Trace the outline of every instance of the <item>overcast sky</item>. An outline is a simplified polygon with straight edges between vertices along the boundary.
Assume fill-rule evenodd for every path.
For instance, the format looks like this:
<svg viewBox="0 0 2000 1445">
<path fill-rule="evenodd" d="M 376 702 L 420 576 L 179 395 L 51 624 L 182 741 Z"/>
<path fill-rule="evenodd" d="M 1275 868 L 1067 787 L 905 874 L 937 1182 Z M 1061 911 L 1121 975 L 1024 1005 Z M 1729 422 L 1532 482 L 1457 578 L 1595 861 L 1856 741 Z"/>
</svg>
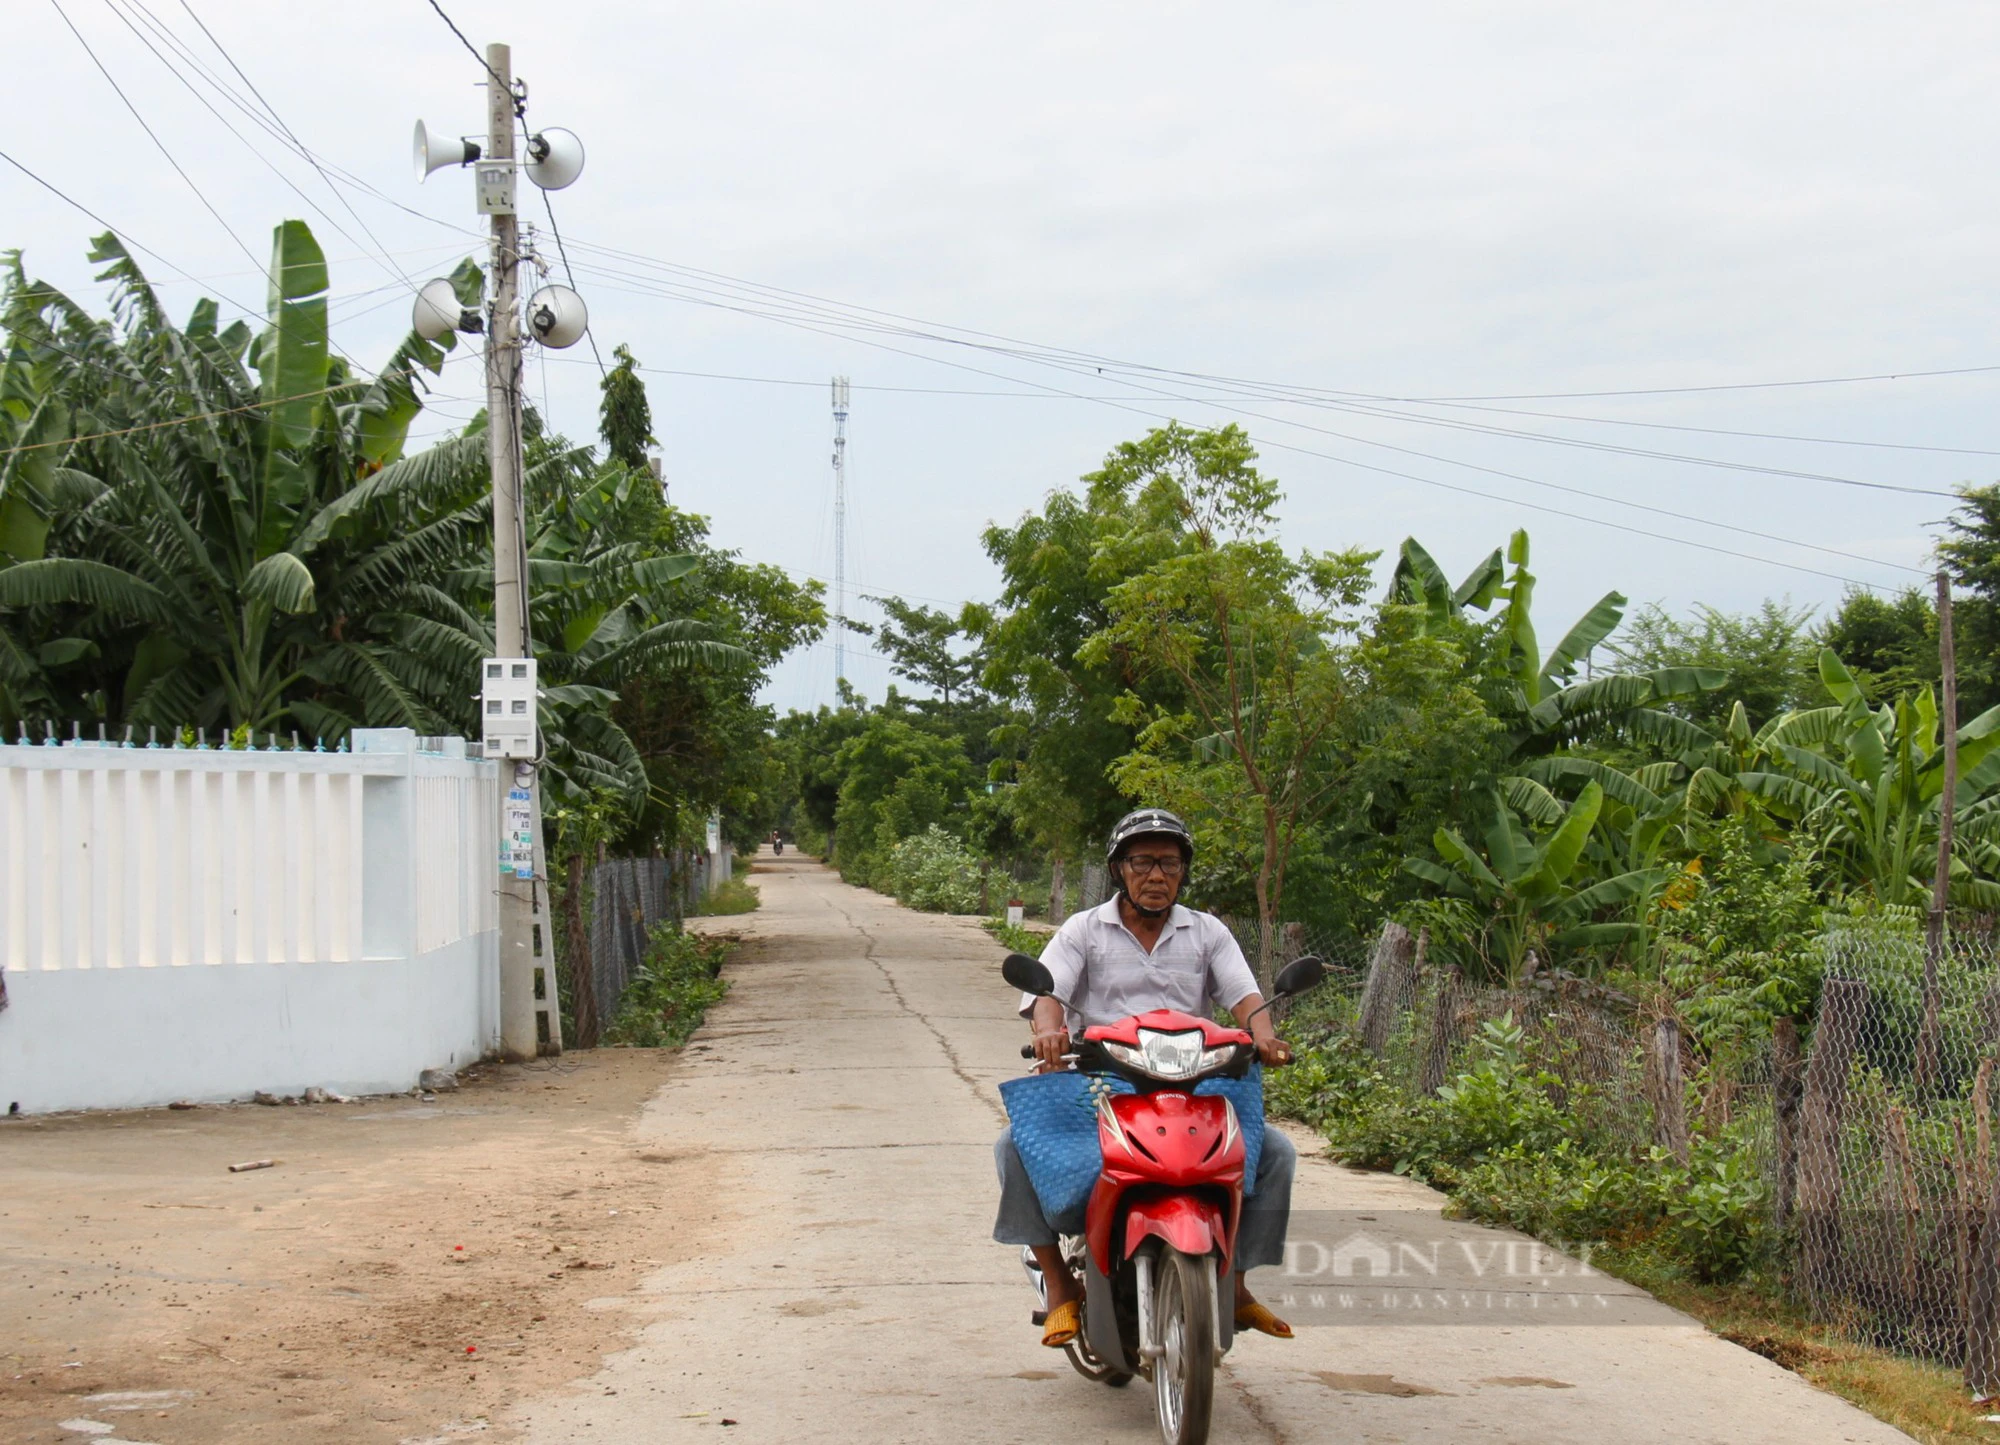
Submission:
<svg viewBox="0 0 2000 1445">
<path fill-rule="evenodd" d="M 625 341 L 650 368 L 649 387 L 674 501 L 712 516 L 717 542 L 806 576 L 832 577 L 829 375 L 852 376 L 848 573 L 856 589 L 951 605 L 995 591 L 979 530 L 1012 519 L 1159 419 L 1243 422 L 1283 486 L 1287 542 L 1385 550 L 1415 533 L 1458 576 L 1519 525 L 1533 533 L 1543 631 L 1553 634 L 1608 588 L 1669 607 L 1751 608 L 1768 595 L 1826 608 L 1852 583 L 1891 588 L 1919 581 L 1949 496 L 1866 489 L 1816 477 L 1934 490 L 2000 477 L 1995 367 L 2000 8 L 1989 4 L 1104 4 L 531 4 L 445 0 L 472 41 L 506 40 L 530 89 L 530 123 L 573 129 L 590 151 L 583 178 L 552 199 L 602 351 Z M 407 155 L 416 117 L 449 134 L 483 131 L 482 72 L 425 0 L 351 0 L 337 7 L 187 0 L 26 0 L 15 9 L 4 150 L 163 259 L 144 262 L 178 312 L 206 293 L 260 307 L 271 225 L 303 215 L 333 260 L 337 344 L 364 365 L 385 358 L 409 323 L 408 287 L 481 250 L 468 175 L 449 170 L 418 186 Z M 91 297 L 88 217 L 0 163 L 0 245 L 23 248 L 31 272 Z M 131 27 L 174 56 L 150 21 L 246 98 L 252 83 L 305 148 L 418 214 L 321 178 L 176 58 L 177 70 L 253 144 L 234 137 Z M 594 438 L 597 366 L 582 346 L 530 362 L 530 385 L 560 430 Z M 785 663 L 767 696 L 782 709 L 832 699 L 830 645 Z M 449 366 L 424 435 L 459 426 L 481 403 L 476 361 Z M 169 164 L 64 22 L 65 14 L 220 219 Z M 879 697 L 886 670 L 855 642 L 848 675 Z M 1351 394 L 1276 402 L 1270 386 Z M 523 215 L 547 229 L 538 194 L 523 186 Z"/>
</svg>

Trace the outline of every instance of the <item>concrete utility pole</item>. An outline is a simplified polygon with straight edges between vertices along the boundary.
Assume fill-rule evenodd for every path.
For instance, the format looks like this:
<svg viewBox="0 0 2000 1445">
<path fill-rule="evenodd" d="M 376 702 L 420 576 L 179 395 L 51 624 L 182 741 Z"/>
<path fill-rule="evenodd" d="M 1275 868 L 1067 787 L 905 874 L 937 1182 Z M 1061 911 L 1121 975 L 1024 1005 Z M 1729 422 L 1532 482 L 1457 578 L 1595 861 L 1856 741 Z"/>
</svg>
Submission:
<svg viewBox="0 0 2000 1445">
<path fill-rule="evenodd" d="M 835 430 L 832 460 L 835 493 L 834 500 L 834 648 L 837 691 L 839 682 L 845 682 L 847 620 L 846 615 L 846 495 L 845 472 L 846 450 L 846 424 L 849 412 L 849 382 L 846 376 L 835 376 L 832 381 L 831 392 Z"/>
<path fill-rule="evenodd" d="M 481 209 L 490 209 L 492 302 L 487 320 L 485 357 L 489 450 L 493 489 L 495 657 L 531 658 L 522 489 L 521 342 L 518 305 L 519 233 L 513 202 L 516 113 L 509 45 L 487 46 L 489 130 L 482 160 L 507 167 L 504 205 L 483 193 Z M 544 972 L 537 945 L 547 934 L 537 926 L 539 876 L 520 877 L 517 870 L 503 870 L 499 876 L 501 1045 L 504 1056 L 515 1061 L 536 1058 L 541 1046 L 537 1026 L 536 973 L 542 972 L 555 1019 L 553 958 Z M 502 758 L 501 837 L 516 832 L 523 801 L 506 795 L 527 792 L 526 809 L 536 862 L 542 857 L 538 769 L 534 761 Z"/>
</svg>

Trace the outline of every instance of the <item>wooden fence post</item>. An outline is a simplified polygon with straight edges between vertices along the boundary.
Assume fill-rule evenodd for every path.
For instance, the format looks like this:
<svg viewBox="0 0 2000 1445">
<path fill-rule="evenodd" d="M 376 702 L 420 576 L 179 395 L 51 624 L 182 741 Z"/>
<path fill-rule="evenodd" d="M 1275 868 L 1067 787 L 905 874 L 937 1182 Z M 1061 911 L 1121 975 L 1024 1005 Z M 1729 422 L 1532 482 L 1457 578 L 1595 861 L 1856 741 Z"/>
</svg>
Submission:
<svg viewBox="0 0 2000 1445">
<path fill-rule="evenodd" d="M 1817 1303 L 1835 1297 L 1842 1276 L 1840 1134 L 1848 1079 L 1868 998 L 1868 987 L 1863 981 L 1837 978 L 1825 981 L 1801 1096 L 1795 1200 L 1800 1227 L 1801 1265 L 1807 1297 Z"/>
<path fill-rule="evenodd" d="M 1965 1380 L 1976 1400 L 1984 1400 L 2000 1392 L 2000 1226 L 2000 1170 L 1994 1171 L 1984 1195 L 1984 1209 L 1973 1259 L 1967 1302 Z"/>
<path fill-rule="evenodd" d="M 598 1044 L 601 1034 L 601 1022 L 598 1015 L 593 961 L 589 932 L 584 921 L 582 903 L 586 874 L 585 854 L 578 850 L 570 855 L 562 907 L 566 932 L 566 951 L 571 973 L 570 984 L 574 1000 L 577 1048 L 591 1048 Z"/>
<path fill-rule="evenodd" d="M 990 886 L 991 864 L 990 860 L 982 859 L 980 867 L 980 899 L 979 906 L 981 914 L 991 914 Z"/>
<path fill-rule="evenodd" d="M 1452 1048 L 1456 1040 L 1456 1017 L 1462 1001 L 1462 981 L 1457 967 L 1449 965 L 1440 972 L 1431 1023 L 1428 1043 L 1420 1077 L 1420 1092 L 1425 1096 L 1433 1095 L 1444 1082 Z"/>
<path fill-rule="evenodd" d="M 1414 948 L 1413 940 L 1407 929 L 1392 921 L 1385 923 L 1370 961 L 1359 1007 L 1359 1024 L 1362 1043 L 1372 1053 L 1379 1056 L 1385 1051 L 1402 995 Z"/>
<path fill-rule="evenodd" d="M 1052 927 L 1060 927 L 1067 916 L 1064 863 L 1059 853 L 1052 858 L 1052 874 L 1050 900 L 1048 907 L 1048 921 Z"/>
<path fill-rule="evenodd" d="M 1939 816 L 1939 835 L 1930 908 L 1927 920 L 1921 994 L 1921 1020 L 1916 1049 L 1914 1087 L 1919 1098 L 1929 1098 L 1939 1083 L 1940 976 L 1946 945 L 1945 932 L 1950 864 L 1954 841 L 1955 795 L 1958 782 L 1957 707 L 1951 588 L 1948 573 L 1941 568 L 1936 576 L 1942 696 L 1939 723 L 1943 755 Z"/>
<path fill-rule="evenodd" d="M 1654 1024 L 1648 1072 L 1653 1094 L 1655 1142 L 1668 1150 L 1685 1167 L 1690 1156 L 1690 1142 L 1685 1115 L 1685 1094 L 1681 1065 L 1681 1038 L 1678 1020 L 1664 1016 Z"/>
<path fill-rule="evenodd" d="M 1801 1092 L 1800 1040 L 1796 1020 L 1787 1016 L 1775 1019 L 1773 1026 L 1773 1096 L 1776 1163 L 1775 1222 L 1781 1230 L 1790 1222 L 1796 1185 L 1798 1154 L 1797 1126 Z"/>
</svg>

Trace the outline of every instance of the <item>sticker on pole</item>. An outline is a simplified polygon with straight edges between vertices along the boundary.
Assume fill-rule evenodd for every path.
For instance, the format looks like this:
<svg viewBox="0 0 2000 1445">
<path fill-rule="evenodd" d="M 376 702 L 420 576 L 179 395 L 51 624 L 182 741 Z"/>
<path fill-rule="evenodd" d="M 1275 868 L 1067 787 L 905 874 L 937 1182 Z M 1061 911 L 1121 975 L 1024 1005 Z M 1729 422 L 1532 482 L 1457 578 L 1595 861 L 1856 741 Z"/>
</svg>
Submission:
<svg viewBox="0 0 2000 1445">
<path fill-rule="evenodd" d="M 534 875 L 534 858 L 533 799 L 530 790 L 519 788 L 509 789 L 506 799 L 504 828 L 500 851 L 500 866 L 503 873 L 511 871 L 517 879 L 532 879 Z"/>
</svg>

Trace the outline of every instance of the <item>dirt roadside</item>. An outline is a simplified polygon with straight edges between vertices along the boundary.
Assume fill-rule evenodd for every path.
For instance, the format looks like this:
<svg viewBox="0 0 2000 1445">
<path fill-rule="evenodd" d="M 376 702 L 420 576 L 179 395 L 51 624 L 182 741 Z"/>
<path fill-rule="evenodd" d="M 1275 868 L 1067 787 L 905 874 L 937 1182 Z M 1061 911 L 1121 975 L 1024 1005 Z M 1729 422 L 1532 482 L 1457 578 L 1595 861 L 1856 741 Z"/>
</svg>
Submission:
<svg viewBox="0 0 2000 1445">
<path fill-rule="evenodd" d="M 600 1050 L 518 1067 L 483 1067 L 453 1093 L 306 1106 L 236 1106 L 0 1120 L 0 1438 L 10 1442 L 81 1440 L 75 1421 L 114 1427 L 116 1439 L 170 1445 L 219 1442 L 433 1442 L 473 1435 L 512 1439 L 500 1416 L 510 1401 L 597 1373 L 601 1356 L 626 1344 L 629 1322 L 610 1303 L 648 1273 L 715 1248 L 731 1228 L 715 1201 L 727 1161 L 712 1155 L 677 1158 L 638 1145 L 633 1127 L 643 1105 L 681 1061 L 665 1051 Z M 229 1163 L 276 1158 L 272 1169 L 231 1175 Z"/>
</svg>

